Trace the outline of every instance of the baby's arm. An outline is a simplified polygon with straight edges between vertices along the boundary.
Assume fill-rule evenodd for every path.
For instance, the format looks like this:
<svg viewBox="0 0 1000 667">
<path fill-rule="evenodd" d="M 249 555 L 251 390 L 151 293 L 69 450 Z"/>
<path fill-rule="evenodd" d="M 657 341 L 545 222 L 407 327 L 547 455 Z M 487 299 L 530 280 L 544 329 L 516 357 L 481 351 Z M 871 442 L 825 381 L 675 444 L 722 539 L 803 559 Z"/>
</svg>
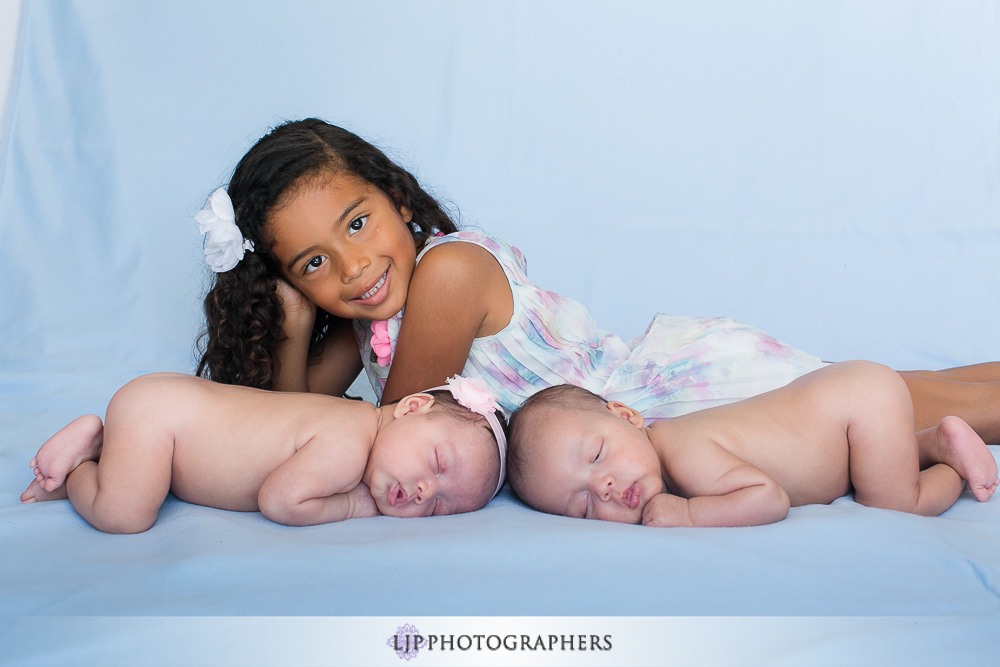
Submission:
<svg viewBox="0 0 1000 667">
<path fill-rule="evenodd" d="M 376 506 L 367 486 L 361 480 L 371 446 L 354 437 L 348 438 L 343 435 L 344 429 L 339 436 L 332 434 L 317 435 L 307 442 L 266 478 L 258 494 L 258 504 L 262 513 L 273 521 L 288 525 L 312 525 L 377 515 Z"/>
<path fill-rule="evenodd" d="M 679 495 L 659 494 L 649 501 L 643 510 L 643 524 L 653 526 L 676 526 L 693 527 L 762 525 L 779 521 L 786 517 L 790 504 L 788 494 L 771 476 L 728 451 L 709 437 L 687 438 L 682 442 L 665 442 L 656 448 Z M 657 442 L 654 425 L 649 431 L 651 441 Z"/>
</svg>

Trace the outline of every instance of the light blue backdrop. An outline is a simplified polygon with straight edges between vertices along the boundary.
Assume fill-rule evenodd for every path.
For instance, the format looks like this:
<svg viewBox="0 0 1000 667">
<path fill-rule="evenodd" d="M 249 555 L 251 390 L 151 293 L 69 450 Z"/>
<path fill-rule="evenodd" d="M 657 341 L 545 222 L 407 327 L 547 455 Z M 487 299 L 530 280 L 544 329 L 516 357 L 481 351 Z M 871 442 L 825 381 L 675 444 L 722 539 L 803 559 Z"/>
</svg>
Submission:
<svg viewBox="0 0 1000 667">
<path fill-rule="evenodd" d="M 639 334 L 654 312 L 735 316 L 826 359 L 869 358 L 901 368 L 934 367 L 1000 358 L 997 257 L 1000 253 L 1000 46 L 997 2 L 505 2 L 139 2 L 88 0 L 84 2 L 27 2 L 23 19 L 23 43 L 5 134 L 0 187 L 0 269 L 3 281 L 0 359 L 5 371 L 97 371 L 117 362 L 124 371 L 190 368 L 205 276 L 192 215 L 268 125 L 313 114 L 349 127 L 382 146 L 461 213 L 461 221 L 506 238 L 523 249 L 535 282 L 584 301 L 602 325 L 628 336 Z"/>
<path fill-rule="evenodd" d="M 60 502 L 22 508 L 16 498 L 29 481 L 26 462 L 45 438 L 80 412 L 102 413 L 115 388 L 142 371 L 192 370 L 206 274 L 193 216 L 246 150 L 273 123 L 313 115 L 344 125 L 385 148 L 471 224 L 503 237 L 523 249 L 536 283 L 584 301 L 602 326 L 631 337 L 656 313 L 735 316 L 827 360 L 868 358 L 900 368 L 941 367 L 1000 358 L 1000 1 L 963 1 L 432 2 L 28 0 L 23 10 L 20 45 L 0 163 L 0 615 L 381 614 L 598 614 L 649 615 L 930 614 L 998 619 L 999 506 L 964 498 L 943 519 L 931 520 L 862 508 L 848 501 L 794 510 L 788 521 L 762 529 L 662 532 L 576 521 L 527 511 L 507 491 L 479 514 L 404 522 L 383 518 L 299 530 L 273 526 L 256 515 L 238 515 L 169 501 L 153 531 L 127 539 L 100 535 Z M 31 641 L 0 638 L 29 664 L 41 665 Z M 663 567 L 623 565 L 623 554 L 656 554 Z M 997 634 L 974 651 L 996 651 Z M 397 582 L 405 574 L 409 595 L 400 598 Z"/>
</svg>

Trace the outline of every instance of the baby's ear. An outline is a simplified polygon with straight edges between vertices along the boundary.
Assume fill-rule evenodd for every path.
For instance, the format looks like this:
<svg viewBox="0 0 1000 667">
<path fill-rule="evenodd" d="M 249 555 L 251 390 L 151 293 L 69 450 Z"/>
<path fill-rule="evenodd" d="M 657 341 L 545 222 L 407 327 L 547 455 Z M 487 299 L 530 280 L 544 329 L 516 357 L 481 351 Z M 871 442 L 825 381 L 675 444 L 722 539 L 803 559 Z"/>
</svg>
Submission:
<svg viewBox="0 0 1000 667">
<path fill-rule="evenodd" d="M 609 401 L 606 405 L 607 409 L 611 411 L 616 416 L 627 421 L 634 426 L 641 429 L 644 425 L 644 419 L 641 414 L 632 408 L 618 401 Z"/>
<path fill-rule="evenodd" d="M 399 418 L 408 414 L 417 414 L 427 412 L 434 403 L 434 397 L 426 393 L 417 393 L 405 397 L 399 401 L 393 411 L 393 418 Z"/>
</svg>

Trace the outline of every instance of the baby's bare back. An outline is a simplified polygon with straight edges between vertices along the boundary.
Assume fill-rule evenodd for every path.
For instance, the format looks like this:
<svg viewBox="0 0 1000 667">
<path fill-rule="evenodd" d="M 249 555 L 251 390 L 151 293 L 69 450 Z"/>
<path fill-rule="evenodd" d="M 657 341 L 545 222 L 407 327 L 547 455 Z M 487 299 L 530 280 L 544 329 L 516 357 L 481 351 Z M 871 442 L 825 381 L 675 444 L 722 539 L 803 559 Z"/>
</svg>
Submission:
<svg viewBox="0 0 1000 667">
<path fill-rule="evenodd" d="M 828 367 L 802 377 L 783 388 L 735 403 L 655 423 L 649 428 L 650 437 L 669 473 L 671 457 L 681 448 L 710 446 L 714 443 L 772 476 L 787 491 L 792 506 L 831 502 L 849 492 L 851 488 L 849 465 L 849 427 L 857 412 L 857 401 L 864 401 L 866 392 L 877 392 L 885 374 L 871 373 L 869 367 L 847 363 Z M 678 486 L 684 487 L 683 480 L 678 480 Z M 684 495 L 681 489 L 674 492 Z"/>
<path fill-rule="evenodd" d="M 347 450 L 370 447 L 375 431 L 375 407 L 368 403 L 315 394 L 275 392 L 231 385 L 224 385 L 185 375 L 161 374 L 150 377 L 154 385 L 153 395 L 159 402 L 156 419 L 173 433 L 174 441 L 170 490 L 184 501 L 226 509 L 246 511 L 257 511 L 257 494 L 267 476 L 310 440 L 321 438 Z"/>
</svg>

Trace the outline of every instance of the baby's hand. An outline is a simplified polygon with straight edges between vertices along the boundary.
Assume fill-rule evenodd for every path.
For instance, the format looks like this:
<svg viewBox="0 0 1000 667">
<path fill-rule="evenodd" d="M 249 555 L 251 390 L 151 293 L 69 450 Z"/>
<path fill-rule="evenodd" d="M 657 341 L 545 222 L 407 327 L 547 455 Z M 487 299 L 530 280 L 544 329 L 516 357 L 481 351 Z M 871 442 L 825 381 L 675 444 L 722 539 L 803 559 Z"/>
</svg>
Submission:
<svg viewBox="0 0 1000 667">
<path fill-rule="evenodd" d="M 351 503 L 351 512 L 349 518 L 365 518 L 379 515 L 375 501 L 371 494 L 369 487 L 363 482 L 359 482 L 356 487 L 348 493 Z"/>
<path fill-rule="evenodd" d="M 688 500 L 681 497 L 666 493 L 655 494 L 645 506 L 643 512 L 642 524 L 646 526 L 667 527 L 690 527 L 692 524 L 688 509 Z"/>
</svg>

